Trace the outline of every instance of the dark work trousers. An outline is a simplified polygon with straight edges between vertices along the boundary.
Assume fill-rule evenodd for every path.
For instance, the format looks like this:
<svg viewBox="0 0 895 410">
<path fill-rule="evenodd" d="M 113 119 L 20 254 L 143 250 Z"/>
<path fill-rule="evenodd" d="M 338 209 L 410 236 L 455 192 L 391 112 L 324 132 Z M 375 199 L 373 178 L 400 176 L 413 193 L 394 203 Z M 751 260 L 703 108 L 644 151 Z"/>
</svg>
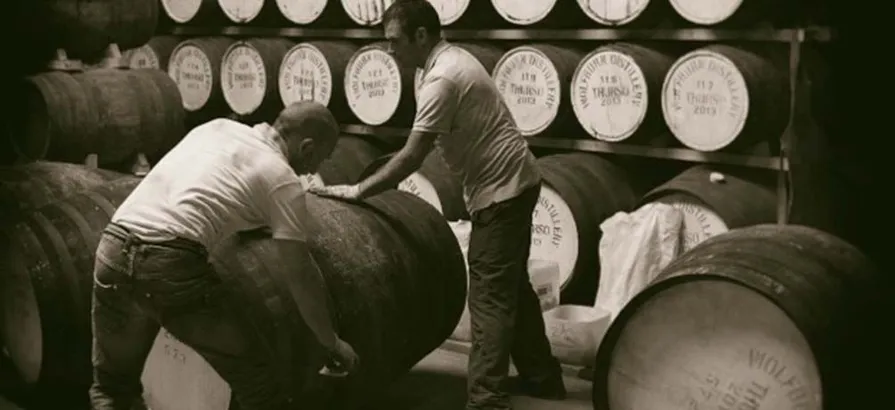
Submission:
<svg viewBox="0 0 895 410">
<path fill-rule="evenodd" d="M 468 256 L 470 283 L 468 300 L 471 320 L 472 344 L 468 367 L 468 410 L 502 410 L 511 408 L 509 398 L 504 389 L 511 357 L 520 375 L 534 382 L 562 376 L 560 365 L 552 355 L 538 298 L 530 282 L 527 270 L 532 224 L 532 214 L 540 192 L 540 184 L 512 199 L 494 204 L 473 214 Z"/>
<path fill-rule="evenodd" d="M 152 243 L 141 241 L 119 226 L 111 223 L 103 234 L 96 253 L 92 314 L 94 378 L 90 393 L 93 410 L 129 410 L 142 393 L 141 376 L 148 355 L 161 326 L 202 356 L 230 386 L 241 410 L 280 410 L 289 408 L 284 374 L 274 369 L 275 356 L 261 345 L 247 320 L 240 315 L 208 260 L 208 255 L 200 244 L 181 239 Z"/>
</svg>

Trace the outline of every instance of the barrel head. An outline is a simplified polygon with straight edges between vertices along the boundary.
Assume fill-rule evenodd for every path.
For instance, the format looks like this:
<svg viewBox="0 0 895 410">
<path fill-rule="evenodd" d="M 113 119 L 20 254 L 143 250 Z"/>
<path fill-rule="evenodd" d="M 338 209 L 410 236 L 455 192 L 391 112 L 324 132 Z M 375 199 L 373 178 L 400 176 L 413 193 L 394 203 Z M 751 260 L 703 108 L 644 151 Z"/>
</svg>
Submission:
<svg viewBox="0 0 895 410">
<path fill-rule="evenodd" d="M 160 329 L 148 357 L 141 379 L 144 389 L 144 402 L 150 410 L 226 410 L 230 408 L 231 392 L 229 385 L 217 373 L 197 352 L 170 334 L 164 329 Z"/>
</svg>

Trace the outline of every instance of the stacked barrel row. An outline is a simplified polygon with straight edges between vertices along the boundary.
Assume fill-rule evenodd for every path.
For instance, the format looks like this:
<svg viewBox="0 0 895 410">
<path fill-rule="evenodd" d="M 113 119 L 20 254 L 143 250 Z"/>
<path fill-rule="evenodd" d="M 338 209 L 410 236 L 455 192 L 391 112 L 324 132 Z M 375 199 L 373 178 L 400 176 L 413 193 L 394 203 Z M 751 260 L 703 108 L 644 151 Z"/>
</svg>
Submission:
<svg viewBox="0 0 895 410">
<path fill-rule="evenodd" d="M 497 0 L 485 1 L 463 0 L 430 0 L 438 11 L 442 26 L 483 27 L 494 28 L 495 25 L 565 27 L 580 28 L 590 26 L 652 26 L 667 24 L 711 26 L 715 25 L 754 24 L 756 19 L 783 21 L 792 20 L 795 1 L 787 1 L 782 4 L 747 0 L 716 2 L 701 0 L 580 0 L 576 2 L 551 0 Z M 262 0 L 247 2 L 240 0 L 161 0 L 169 20 L 179 24 L 241 24 L 264 25 L 283 23 L 321 27 L 372 26 L 381 23 L 383 11 L 395 0 L 318 0 L 306 1 L 284 0 Z"/>
</svg>

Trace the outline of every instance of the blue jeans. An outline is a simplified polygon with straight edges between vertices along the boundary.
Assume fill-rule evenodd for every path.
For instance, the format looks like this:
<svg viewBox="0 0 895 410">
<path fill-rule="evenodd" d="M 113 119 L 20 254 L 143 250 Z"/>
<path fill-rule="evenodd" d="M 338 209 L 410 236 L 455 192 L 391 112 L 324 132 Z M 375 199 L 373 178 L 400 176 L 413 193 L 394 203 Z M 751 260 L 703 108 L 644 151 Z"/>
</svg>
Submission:
<svg viewBox="0 0 895 410">
<path fill-rule="evenodd" d="M 264 347 L 254 332 L 252 324 L 241 315 L 200 245 L 184 240 L 150 243 L 139 240 L 122 227 L 111 223 L 102 236 L 96 254 L 94 278 L 92 316 L 93 338 L 93 384 L 89 393 L 93 410 L 129 410 L 142 394 L 141 375 L 148 355 L 161 325 L 177 338 L 194 349 L 229 383 L 241 410 L 281 410 L 289 407 L 287 381 L 275 366 L 276 355 Z"/>
</svg>

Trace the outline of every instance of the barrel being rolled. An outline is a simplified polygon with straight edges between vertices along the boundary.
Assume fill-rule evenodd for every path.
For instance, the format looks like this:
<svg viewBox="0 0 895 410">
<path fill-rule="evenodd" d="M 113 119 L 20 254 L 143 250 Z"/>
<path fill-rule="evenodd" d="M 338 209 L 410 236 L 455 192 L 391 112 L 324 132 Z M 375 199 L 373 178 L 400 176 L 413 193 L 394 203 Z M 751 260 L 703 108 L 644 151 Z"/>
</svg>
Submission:
<svg viewBox="0 0 895 410">
<path fill-rule="evenodd" d="M 538 202 L 533 213 L 533 226 L 530 258 L 555 262 L 559 267 L 559 279 L 561 290 L 561 303 L 567 304 L 593 305 L 598 287 L 600 270 L 598 250 L 601 235 L 600 224 L 607 218 L 620 211 L 629 211 L 634 208 L 639 197 L 636 184 L 624 170 L 599 155 L 587 153 L 570 153 L 545 156 L 538 159 L 544 182 Z"/>
<path fill-rule="evenodd" d="M 323 273 L 331 298 L 340 336 L 353 346 L 363 361 L 363 366 L 348 378 L 335 384 L 316 375 L 321 365 L 319 348 L 306 328 L 292 327 L 295 340 L 292 360 L 288 362 L 296 375 L 296 402 L 312 401 L 327 409 L 356 408 L 378 393 L 446 340 L 458 322 L 465 303 L 466 283 L 464 261 L 456 240 L 448 225 L 441 216 L 421 200 L 403 192 L 389 191 L 358 204 L 330 200 L 311 195 L 303 197 L 306 208 L 300 212 L 307 221 L 313 256 Z M 276 280 L 273 270 L 280 267 L 271 239 L 265 237 L 249 238 L 245 236 L 213 252 L 214 264 L 246 313 L 250 315 L 260 337 L 272 343 L 278 323 L 291 323 L 300 313 Z M 204 363 L 187 354 L 165 355 L 161 336 L 150 356 L 143 379 L 146 396 L 160 399 L 147 403 L 155 410 L 182 410 L 181 395 L 207 395 L 196 402 L 219 403 L 219 407 L 199 407 L 203 410 L 225 410 L 229 404 L 229 392 L 217 387 L 205 389 L 198 384 L 208 377 L 184 378 L 177 374 L 199 374 Z"/>
<path fill-rule="evenodd" d="M 221 71 L 221 84 L 224 98 L 231 110 L 240 117 L 261 120 L 271 120 L 283 106 L 278 87 L 279 68 L 284 57 L 293 44 L 290 40 L 278 38 L 260 38 L 241 41 L 232 44 L 224 54 Z"/>
<path fill-rule="evenodd" d="M 152 155 L 164 150 L 184 134 L 183 109 L 178 103 L 180 97 L 176 85 L 165 73 L 158 70 L 131 70 L 97 69 L 77 74 L 50 72 L 30 77 L 19 83 L 13 92 L 19 102 L 12 107 L 14 115 L 9 118 L 14 145 L 21 156 L 36 159 L 45 158 L 70 162 L 82 162 L 88 154 L 97 153 L 99 163 L 103 165 L 117 164 L 139 153 Z"/>
<path fill-rule="evenodd" d="M 53 391 L 75 392 L 79 401 L 86 398 L 86 392 L 92 380 L 90 311 L 94 255 L 102 231 L 110 220 L 116 208 L 140 182 L 139 178 L 125 177 L 40 208 L 21 221 L 10 233 L 10 248 L 2 250 L 3 275 L 0 275 L 0 300 L 3 318 L 0 337 L 18 371 L 26 383 L 52 396 Z"/>
<path fill-rule="evenodd" d="M 561 130 L 568 130 L 565 124 L 572 123 L 574 114 L 567 93 L 576 68 L 584 55 L 577 50 L 545 44 L 519 46 L 508 51 L 496 65 L 492 75 L 497 86 L 512 114 L 519 129 L 524 136 L 549 135 Z"/>
<path fill-rule="evenodd" d="M 278 86 L 280 98 L 285 106 L 300 101 L 316 101 L 327 106 L 333 114 L 337 120 L 343 120 L 353 119 L 345 95 L 345 88 L 343 83 L 347 66 L 352 55 L 357 52 L 358 47 L 348 42 L 336 41 L 311 41 L 297 44 L 286 53 L 279 68 Z"/>
<path fill-rule="evenodd" d="M 229 47 L 235 40 L 224 37 L 206 37 L 186 40 L 180 43 L 172 53 L 168 69 L 168 73 L 178 86 L 182 99 L 182 104 L 187 113 L 191 123 L 200 123 L 217 117 L 226 115 L 228 108 L 223 96 L 221 85 L 221 68 L 224 55 Z"/>
<path fill-rule="evenodd" d="M 158 36 L 152 38 L 149 42 L 139 47 L 127 51 L 122 54 L 124 65 L 131 69 L 155 69 L 167 72 L 168 64 L 169 59 L 175 47 L 179 44 L 180 40 L 176 37 L 172 36 Z"/>
<path fill-rule="evenodd" d="M 865 408 L 873 394 L 865 378 L 854 377 L 872 340 L 863 337 L 865 325 L 879 329 L 873 321 L 877 282 L 873 266 L 856 248 L 825 232 L 802 226 L 757 225 L 713 237 L 668 265 L 650 286 L 631 300 L 611 325 L 599 349 L 595 367 L 593 396 L 595 408 L 669 410 L 681 408 L 807 410 Z"/>
<path fill-rule="evenodd" d="M 700 165 L 690 168 L 647 193 L 640 203 L 657 202 L 668 204 L 681 211 L 684 217 L 682 244 L 684 250 L 692 249 L 700 243 L 714 236 L 732 229 L 767 223 L 772 223 L 776 221 L 777 196 L 771 184 L 755 172 L 749 173 L 742 170 L 738 172 L 726 172 L 712 167 Z"/>
<path fill-rule="evenodd" d="M 687 147 L 701 151 L 717 151 L 736 144 L 742 146 L 779 138 L 785 127 L 788 117 L 789 93 L 786 77 L 769 59 L 751 52 L 724 45 L 712 45 L 688 53 L 678 59 L 668 72 L 663 84 L 662 105 L 664 119 L 674 136 Z"/>
<path fill-rule="evenodd" d="M 469 220 L 470 218 L 464 198 L 462 182 L 458 176 L 450 170 L 444 159 L 440 148 L 435 148 L 426 158 L 419 169 L 399 183 L 396 188 L 402 191 L 410 193 L 422 199 L 433 207 L 449 221 Z M 387 163 L 394 156 L 390 154 L 380 158 L 370 164 L 361 178 L 366 178 Z"/>
<path fill-rule="evenodd" d="M 578 66 L 571 81 L 571 103 L 578 122 L 587 133 L 596 139 L 608 142 L 632 142 L 654 138 L 666 128 L 661 113 L 661 88 L 664 77 L 672 62 L 670 57 L 659 51 L 638 45 L 625 43 L 615 43 L 600 47 L 584 58 Z"/>
<path fill-rule="evenodd" d="M 414 103 L 413 90 L 415 73 L 402 69 L 396 59 L 390 54 L 386 43 L 375 43 L 360 48 L 351 58 L 346 67 L 344 85 L 348 105 L 355 116 L 365 124 L 377 126 L 395 122 L 410 120 L 414 113 Z"/>
</svg>

